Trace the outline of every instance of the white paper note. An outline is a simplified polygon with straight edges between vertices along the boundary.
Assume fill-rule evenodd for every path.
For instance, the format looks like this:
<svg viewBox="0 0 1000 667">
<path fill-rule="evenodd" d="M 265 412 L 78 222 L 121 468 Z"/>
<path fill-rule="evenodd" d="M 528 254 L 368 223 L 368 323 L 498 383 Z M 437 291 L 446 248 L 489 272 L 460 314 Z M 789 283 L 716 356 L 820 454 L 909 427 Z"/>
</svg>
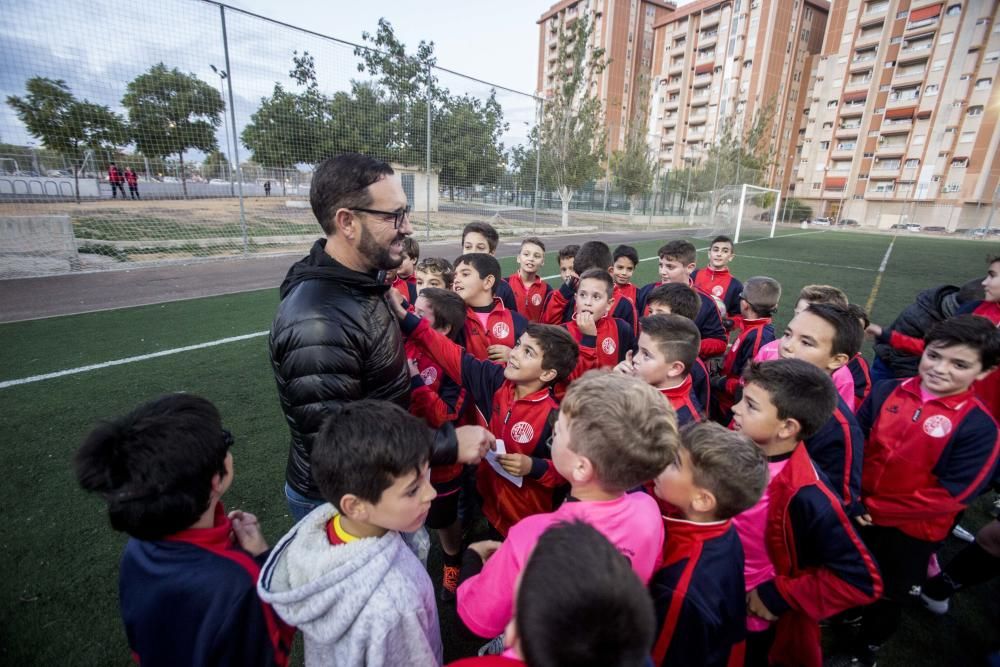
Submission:
<svg viewBox="0 0 1000 667">
<path fill-rule="evenodd" d="M 523 477 L 512 474 L 505 470 L 497 459 L 497 455 L 506 453 L 504 442 L 502 439 L 496 439 L 496 450 L 487 450 L 486 459 L 489 464 L 494 470 L 498 474 L 520 488 L 523 484 Z"/>
</svg>

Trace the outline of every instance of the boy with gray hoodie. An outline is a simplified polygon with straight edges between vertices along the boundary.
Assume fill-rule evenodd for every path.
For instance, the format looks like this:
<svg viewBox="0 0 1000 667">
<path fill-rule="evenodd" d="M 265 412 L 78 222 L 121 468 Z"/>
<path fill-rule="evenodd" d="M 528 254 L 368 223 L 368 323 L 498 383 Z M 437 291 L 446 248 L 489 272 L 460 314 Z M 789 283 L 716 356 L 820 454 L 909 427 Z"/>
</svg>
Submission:
<svg viewBox="0 0 1000 667">
<path fill-rule="evenodd" d="M 306 666 L 441 665 L 442 649 L 434 591 L 428 575 L 406 534 L 421 529 L 436 493 L 428 477 L 432 435 L 423 422 L 392 403 L 364 399 L 343 405 L 326 420 L 312 449 L 312 473 L 326 503 L 316 508 L 281 539 L 264 566 L 258 584 L 259 595 L 286 621 L 303 631 Z"/>
</svg>

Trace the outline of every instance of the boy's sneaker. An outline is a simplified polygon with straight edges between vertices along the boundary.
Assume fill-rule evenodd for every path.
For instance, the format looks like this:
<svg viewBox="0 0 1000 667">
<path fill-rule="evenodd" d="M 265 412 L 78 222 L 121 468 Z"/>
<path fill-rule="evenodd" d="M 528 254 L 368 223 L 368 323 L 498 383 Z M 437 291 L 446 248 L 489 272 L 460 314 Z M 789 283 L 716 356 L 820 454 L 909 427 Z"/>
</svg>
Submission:
<svg viewBox="0 0 1000 667">
<path fill-rule="evenodd" d="M 937 600 L 929 596 L 925 593 L 921 593 L 920 598 L 923 605 L 926 609 L 937 615 L 943 615 L 947 613 L 949 609 L 949 599 Z"/>
<path fill-rule="evenodd" d="M 451 601 L 455 599 L 459 578 L 460 568 L 455 566 L 443 565 L 442 585 L 440 595 L 441 601 Z"/>
<path fill-rule="evenodd" d="M 824 661 L 824 667 L 877 667 L 877 646 L 870 646 L 851 653 L 843 653 L 835 655 Z"/>
<path fill-rule="evenodd" d="M 949 609 L 949 602 L 951 595 L 955 593 L 960 587 L 945 573 L 926 581 L 922 588 L 920 599 L 925 608 L 934 613 L 940 615 L 946 614 Z"/>
<path fill-rule="evenodd" d="M 504 635 L 501 634 L 491 640 L 480 648 L 477 653 L 479 656 L 494 655 L 501 655 L 504 650 Z"/>
<path fill-rule="evenodd" d="M 952 536 L 966 543 L 973 543 L 975 540 L 975 536 L 969 531 L 965 529 L 960 525 L 956 525 L 951 532 Z"/>
</svg>

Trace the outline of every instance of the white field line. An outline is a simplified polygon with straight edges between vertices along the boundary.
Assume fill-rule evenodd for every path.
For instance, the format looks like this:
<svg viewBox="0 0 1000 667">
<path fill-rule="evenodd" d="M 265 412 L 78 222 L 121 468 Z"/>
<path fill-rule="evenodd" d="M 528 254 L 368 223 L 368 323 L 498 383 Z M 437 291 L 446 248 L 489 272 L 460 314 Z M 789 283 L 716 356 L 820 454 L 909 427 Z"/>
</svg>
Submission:
<svg viewBox="0 0 1000 667">
<path fill-rule="evenodd" d="M 22 385 L 126 364 L 222 345 L 268 335 L 268 330 L 251 333 L 202 343 L 119 359 L 22 378 L 4 381 L 0 381 L 0 389 Z M 820 233 L 827 230 L 820 231 L 802 232 L 784 235 L 780 237 Z M 757 241 L 770 240 L 762 238 L 741 242 L 739 246 Z M 657 256 L 641 258 L 640 262 L 658 260 Z M 558 278 L 559 274 L 543 277 L 544 280 Z M 708 248 L 699 248 L 698 251 L 704 251 Z"/>
<path fill-rule="evenodd" d="M 871 313 L 884 275 L 885 270 L 893 248 L 897 236 L 893 236 L 892 240 L 889 245 L 879 267 L 877 275 L 865 307 L 866 312 Z"/>
</svg>

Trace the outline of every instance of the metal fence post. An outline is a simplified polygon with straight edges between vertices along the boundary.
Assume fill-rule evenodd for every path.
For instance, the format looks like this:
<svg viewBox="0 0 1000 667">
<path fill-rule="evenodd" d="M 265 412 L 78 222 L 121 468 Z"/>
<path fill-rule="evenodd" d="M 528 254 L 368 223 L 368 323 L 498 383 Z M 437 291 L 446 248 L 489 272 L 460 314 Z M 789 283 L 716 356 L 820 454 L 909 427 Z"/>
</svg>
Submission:
<svg viewBox="0 0 1000 667">
<path fill-rule="evenodd" d="M 426 124 L 426 233 L 426 239 L 429 240 L 431 236 L 431 220 L 430 216 L 431 186 L 431 113 L 432 101 L 431 78 L 431 67 L 429 63 L 427 66 L 427 83 Z"/>
<path fill-rule="evenodd" d="M 220 5 L 220 12 L 226 72 L 227 74 L 230 118 L 233 129 L 233 157 L 236 165 L 240 214 L 240 223 L 242 234 L 243 253 L 248 255 L 248 233 L 245 214 L 242 171 L 241 171 L 238 148 L 238 135 L 235 116 L 233 86 L 233 75 L 230 60 L 226 24 L 225 5 Z"/>
<path fill-rule="evenodd" d="M 539 104 L 539 112 L 538 121 L 536 124 L 536 164 L 535 187 L 535 194 L 533 200 L 533 226 L 537 227 L 537 223 L 538 201 L 540 197 L 540 164 L 542 125 L 544 122 L 544 98 L 541 98 Z"/>
</svg>

